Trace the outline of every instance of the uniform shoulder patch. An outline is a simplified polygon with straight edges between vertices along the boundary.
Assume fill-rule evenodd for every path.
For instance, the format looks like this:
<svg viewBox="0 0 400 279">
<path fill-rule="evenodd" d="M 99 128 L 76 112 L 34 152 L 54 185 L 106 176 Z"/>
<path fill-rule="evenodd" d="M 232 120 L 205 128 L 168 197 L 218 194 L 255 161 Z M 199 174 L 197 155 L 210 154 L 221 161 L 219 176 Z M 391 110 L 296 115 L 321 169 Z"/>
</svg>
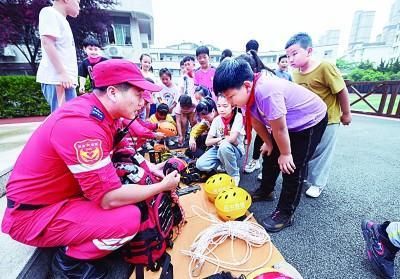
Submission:
<svg viewBox="0 0 400 279">
<path fill-rule="evenodd" d="M 101 111 L 98 107 L 94 106 L 93 106 L 91 111 L 90 116 L 100 121 L 103 121 L 105 117 L 105 116 L 102 110 Z"/>
<path fill-rule="evenodd" d="M 86 139 L 86 140 L 75 142 L 74 146 L 76 153 L 77 159 L 80 164 L 87 165 L 92 165 L 96 163 L 101 160 L 102 160 L 103 155 L 102 142 L 100 139 Z"/>
</svg>

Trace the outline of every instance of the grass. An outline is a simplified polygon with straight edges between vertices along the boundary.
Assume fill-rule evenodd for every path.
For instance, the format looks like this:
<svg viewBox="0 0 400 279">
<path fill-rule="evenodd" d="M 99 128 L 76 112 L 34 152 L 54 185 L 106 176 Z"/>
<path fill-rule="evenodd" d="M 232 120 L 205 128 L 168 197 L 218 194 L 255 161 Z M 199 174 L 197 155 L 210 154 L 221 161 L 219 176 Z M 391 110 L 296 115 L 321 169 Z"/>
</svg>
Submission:
<svg viewBox="0 0 400 279">
<path fill-rule="evenodd" d="M 365 98 L 377 111 L 379 107 L 381 101 L 382 95 L 378 94 L 373 94 Z M 362 100 L 351 106 L 351 109 L 354 110 L 366 112 L 375 112 L 365 103 L 366 102 Z M 400 94 L 398 94 L 396 98 L 394 106 L 391 114 L 394 115 L 396 112 L 400 99 Z M 387 110 L 391 96 L 389 94 L 386 99 L 385 106 L 383 113 L 386 114 Z M 360 97 L 353 93 L 351 93 L 349 98 L 351 103 L 359 98 Z"/>
</svg>

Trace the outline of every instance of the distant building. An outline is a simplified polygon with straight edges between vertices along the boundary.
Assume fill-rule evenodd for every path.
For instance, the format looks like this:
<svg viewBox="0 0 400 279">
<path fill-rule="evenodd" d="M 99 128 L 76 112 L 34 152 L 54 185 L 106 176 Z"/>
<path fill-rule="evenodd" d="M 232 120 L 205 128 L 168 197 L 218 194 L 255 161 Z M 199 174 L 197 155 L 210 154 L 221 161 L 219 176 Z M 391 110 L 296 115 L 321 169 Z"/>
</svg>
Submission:
<svg viewBox="0 0 400 279">
<path fill-rule="evenodd" d="M 314 45 L 313 50 L 313 56 L 317 57 L 319 59 L 327 60 L 333 62 L 335 62 L 338 55 L 339 44 L 340 40 L 340 30 L 327 30 L 319 39 L 318 43 Z"/>
<path fill-rule="evenodd" d="M 152 1 L 146 0 L 119 0 L 117 5 L 113 9 L 108 11 L 111 17 L 111 24 L 108 26 L 107 31 L 104 35 L 107 44 L 104 49 L 105 56 L 112 57 L 121 57 L 137 61 L 142 52 L 147 52 L 149 48 L 154 42 L 154 28 L 152 6 Z M 30 68 L 25 57 L 15 46 L 9 45 L 3 48 L 0 47 L 0 70 L 2 68 L 9 73 L 26 73 L 30 71 Z"/>
<path fill-rule="evenodd" d="M 377 35 L 375 42 L 358 42 L 350 43 L 347 52 L 343 58 L 351 62 L 359 62 L 368 60 L 378 65 L 382 61 L 389 61 L 400 57 L 400 0 L 395 0 L 392 6 L 388 20 L 388 23 L 384 27 L 381 34 Z"/>
<path fill-rule="evenodd" d="M 381 35 L 382 37 L 381 41 L 385 42 L 387 44 L 391 45 L 395 42 L 396 36 L 397 33 L 399 29 L 400 19 L 400 0 L 396 0 L 392 5 L 387 25 L 384 26 L 383 31 Z"/>
<path fill-rule="evenodd" d="M 104 54 L 109 57 L 121 58 L 125 58 L 137 61 L 139 58 L 141 53 L 146 52 L 154 42 L 154 27 L 152 7 L 152 1 L 144 0 L 137 0 L 133 1 L 129 0 L 119 0 L 118 3 L 114 9 L 109 11 L 112 23 L 108 27 L 105 37 L 107 45 L 104 48 Z"/>
<path fill-rule="evenodd" d="M 353 48 L 356 45 L 364 43 L 369 43 L 370 41 L 371 33 L 373 26 L 375 15 L 375 11 L 357 11 L 354 13 L 353 20 L 350 35 L 348 46 L 349 49 Z"/>
<path fill-rule="evenodd" d="M 164 67 L 170 69 L 174 77 L 178 77 L 180 73 L 180 62 L 184 57 L 189 55 L 195 57 L 196 49 L 198 47 L 201 45 L 205 45 L 209 48 L 210 52 L 210 63 L 215 67 L 219 65 L 220 58 L 222 50 L 217 47 L 209 44 L 204 44 L 189 42 L 182 42 L 182 43 L 171 45 L 164 48 L 151 48 L 147 51 L 153 59 L 153 67 L 156 75 L 158 74 L 158 70 Z M 258 52 L 259 56 L 263 62 L 267 65 L 271 67 L 276 67 L 276 62 L 279 56 L 284 53 L 284 50 L 280 51 Z M 243 52 L 233 51 L 233 56 L 237 56 L 243 54 Z M 195 67 L 200 67 L 197 63 Z"/>
</svg>

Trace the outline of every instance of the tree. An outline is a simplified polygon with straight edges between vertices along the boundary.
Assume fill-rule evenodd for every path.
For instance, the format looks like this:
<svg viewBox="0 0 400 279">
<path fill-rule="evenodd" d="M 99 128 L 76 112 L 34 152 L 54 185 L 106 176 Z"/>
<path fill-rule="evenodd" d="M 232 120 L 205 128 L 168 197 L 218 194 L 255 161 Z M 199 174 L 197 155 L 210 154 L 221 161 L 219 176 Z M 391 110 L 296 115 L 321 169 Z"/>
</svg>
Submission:
<svg viewBox="0 0 400 279">
<path fill-rule="evenodd" d="M 365 70 L 373 70 L 374 68 L 374 66 L 372 62 L 368 60 L 366 61 L 361 62 L 358 66 L 358 68 Z"/>
<path fill-rule="evenodd" d="M 13 45 L 17 47 L 28 61 L 34 74 L 37 72 L 37 64 L 40 53 L 40 39 L 38 29 L 39 12 L 43 7 L 51 5 L 52 1 L 46 0 L 0 0 L 0 25 L 2 29 L 0 33 L 0 46 Z M 81 44 L 84 38 L 89 35 L 95 36 L 102 42 L 104 42 L 104 35 L 109 19 L 105 10 L 116 4 L 116 0 L 80 0 L 81 9 L 80 14 L 76 19 L 68 18 L 74 36 L 78 57 L 80 54 Z"/>
<path fill-rule="evenodd" d="M 381 61 L 378 67 L 377 68 L 378 71 L 382 72 L 386 72 L 388 71 L 388 67 L 383 60 L 382 58 Z"/>
</svg>

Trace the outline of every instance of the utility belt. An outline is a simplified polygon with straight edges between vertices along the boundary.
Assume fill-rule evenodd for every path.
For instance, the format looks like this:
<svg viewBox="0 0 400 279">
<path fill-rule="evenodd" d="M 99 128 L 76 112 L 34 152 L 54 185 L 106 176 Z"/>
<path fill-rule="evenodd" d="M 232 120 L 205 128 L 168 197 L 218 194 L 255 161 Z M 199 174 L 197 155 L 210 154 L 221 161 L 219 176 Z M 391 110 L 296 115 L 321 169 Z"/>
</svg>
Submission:
<svg viewBox="0 0 400 279">
<path fill-rule="evenodd" d="M 22 204 L 18 204 L 14 201 L 8 198 L 7 199 L 7 208 L 15 208 L 17 204 L 19 206 L 15 209 L 18 210 L 34 210 L 42 208 L 46 206 L 47 205 L 40 205 Z"/>
</svg>

